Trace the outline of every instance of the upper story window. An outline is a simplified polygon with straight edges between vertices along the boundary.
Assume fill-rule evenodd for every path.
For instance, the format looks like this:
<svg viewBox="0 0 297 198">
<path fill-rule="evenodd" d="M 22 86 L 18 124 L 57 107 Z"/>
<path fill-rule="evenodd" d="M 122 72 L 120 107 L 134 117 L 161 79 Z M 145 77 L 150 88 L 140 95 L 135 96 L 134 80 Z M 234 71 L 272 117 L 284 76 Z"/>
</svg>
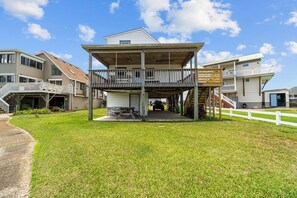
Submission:
<svg viewBox="0 0 297 198">
<path fill-rule="evenodd" d="M 21 64 L 27 66 L 41 70 L 42 70 L 43 66 L 43 63 L 35 60 L 33 60 L 29 58 L 22 56 L 21 57 Z"/>
<path fill-rule="evenodd" d="M 243 67 L 248 67 L 250 65 L 248 64 L 243 64 Z"/>
<path fill-rule="evenodd" d="M 51 75 L 60 75 L 58 76 L 62 75 L 62 72 L 54 65 L 52 65 L 51 70 Z"/>
<path fill-rule="evenodd" d="M 15 63 L 15 54 L 0 54 L 0 63 L 2 64 Z"/>
<path fill-rule="evenodd" d="M 120 39 L 119 44 L 131 44 L 131 40 L 121 40 Z"/>
<path fill-rule="evenodd" d="M 80 83 L 80 90 L 84 90 L 84 84 L 82 83 Z"/>
</svg>

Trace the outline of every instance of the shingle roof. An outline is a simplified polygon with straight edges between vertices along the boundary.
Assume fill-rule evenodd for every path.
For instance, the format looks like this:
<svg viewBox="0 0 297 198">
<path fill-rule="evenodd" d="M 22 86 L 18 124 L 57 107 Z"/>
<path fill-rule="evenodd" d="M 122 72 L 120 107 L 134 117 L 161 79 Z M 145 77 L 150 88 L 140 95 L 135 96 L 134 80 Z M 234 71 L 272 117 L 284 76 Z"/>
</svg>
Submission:
<svg viewBox="0 0 297 198">
<path fill-rule="evenodd" d="M 68 78 L 82 82 L 86 84 L 88 84 L 88 77 L 80 68 L 69 63 L 47 52 L 42 52 L 61 70 Z"/>
</svg>

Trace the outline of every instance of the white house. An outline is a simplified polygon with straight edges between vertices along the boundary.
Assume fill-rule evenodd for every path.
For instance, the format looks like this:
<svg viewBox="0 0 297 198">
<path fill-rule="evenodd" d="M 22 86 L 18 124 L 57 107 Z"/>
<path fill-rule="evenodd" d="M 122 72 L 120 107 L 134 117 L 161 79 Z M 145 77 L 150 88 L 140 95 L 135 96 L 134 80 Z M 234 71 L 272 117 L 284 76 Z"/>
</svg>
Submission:
<svg viewBox="0 0 297 198">
<path fill-rule="evenodd" d="M 187 98 L 189 100 L 187 108 L 193 108 L 193 118 L 197 121 L 199 113 L 200 105 L 204 105 L 207 97 L 213 93 L 215 88 L 221 87 L 222 83 L 222 74 L 221 69 L 199 69 L 198 73 L 197 53 L 203 47 L 204 43 L 160 43 L 150 35 L 147 31 L 142 28 L 140 28 L 104 37 L 107 43 L 99 45 L 81 45 L 89 54 L 89 72 L 90 80 L 89 85 L 92 90 L 97 89 L 107 92 L 107 115 L 113 115 L 123 108 L 127 109 L 132 108 L 144 119 L 148 114 L 148 109 L 149 99 L 156 98 L 167 98 L 170 111 L 177 112 L 179 102 L 181 107 L 180 114 L 184 115 L 183 106 L 184 108 L 183 92 L 191 90 L 192 96 Z M 92 67 L 92 59 L 94 58 L 101 62 L 107 68 L 102 70 L 94 70 Z M 89 107 L 89 120 L 93 120 L 92 107 L 90 104 Z M 185 66 L 194 58 L 194 66 L 190 69 Z M 205 94 L 200 97 L 198 102 L 198 94 Z M 89 103 L 92 104 L 92 99 L 91 97 Z M 194 98 L 192 103 L 191 98 Z"/>
<path fill-rule="evenodd" d="M 223 71 L 223 84 L 222 93 L 229 98 L 236 102 L 238 108 L 262 108 L 263 100 L 263 89 L 267 83 L 274 75 L 274 67 L 265 67 L 261 64 L 261 60 L 263 57 L 263 53 L 255 53 L 257 54 L 246 55 L 213 62 L 201 65 L 206 68 L 215 68 L 220 67 Z"/>
</svg>

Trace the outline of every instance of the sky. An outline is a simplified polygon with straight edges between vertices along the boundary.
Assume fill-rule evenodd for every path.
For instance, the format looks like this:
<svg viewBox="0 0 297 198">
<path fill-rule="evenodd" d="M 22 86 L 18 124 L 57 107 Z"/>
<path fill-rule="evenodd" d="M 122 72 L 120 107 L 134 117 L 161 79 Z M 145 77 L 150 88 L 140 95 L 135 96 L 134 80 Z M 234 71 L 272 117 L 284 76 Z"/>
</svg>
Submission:
<svg viewBox="0 0 297 198">
<path fill-rule="evenodd" d="M 141 27 L 145 28 L 154 37 L 161 42 L 205 42 L 205 47 L 199 52 L 198 63 L 204 63 L 236 56 L 262 52 L 265 56 L 261 62 L 266 66 L 272 65 L 277 72 L 264 89 L 290 88 L 297 85 L 297 0 L 171 0 L 35 0 L 0 0 L 0 49 L 17 49 L 33 54 L 42 51 L 47 51 L 87 71 L 88 65 L 88 53 L 81 48 L 81 44 L 104 44 L 104 36 Z M 94 62 L 95 68 L 102 68 L 99 62 Z"/>
</svg>

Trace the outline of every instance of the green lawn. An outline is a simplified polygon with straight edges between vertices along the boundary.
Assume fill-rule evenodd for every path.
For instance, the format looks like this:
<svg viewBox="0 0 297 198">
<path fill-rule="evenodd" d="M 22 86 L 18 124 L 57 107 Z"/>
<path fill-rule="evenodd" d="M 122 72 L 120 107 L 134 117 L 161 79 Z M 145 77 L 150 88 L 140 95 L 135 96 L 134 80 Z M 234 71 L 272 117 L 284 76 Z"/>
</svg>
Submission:
<svg viewBox="0 0 297 198">
<path fill-rule="evenodd" d="M 276 126 L 270 123 L 233 118 L 229 120 L 226 115 L 223 122 L 216 121 L 157 123 L 144 122 L 140 123 L 107 123 L 87 121 L 87 111 L 79 111 L 72 113 L 62 113 L 47 115 L 40 115 L 38 119 L 34 115 L 16 116 L 10 122 L 27 130 L 34 136 L 37 141 L 34 154 L 31 197 L 297 197 L 297 128 L 282 126 Z M 95 117 L 104 116 L 105 109 L 95 110 Z"/>
</svg>

